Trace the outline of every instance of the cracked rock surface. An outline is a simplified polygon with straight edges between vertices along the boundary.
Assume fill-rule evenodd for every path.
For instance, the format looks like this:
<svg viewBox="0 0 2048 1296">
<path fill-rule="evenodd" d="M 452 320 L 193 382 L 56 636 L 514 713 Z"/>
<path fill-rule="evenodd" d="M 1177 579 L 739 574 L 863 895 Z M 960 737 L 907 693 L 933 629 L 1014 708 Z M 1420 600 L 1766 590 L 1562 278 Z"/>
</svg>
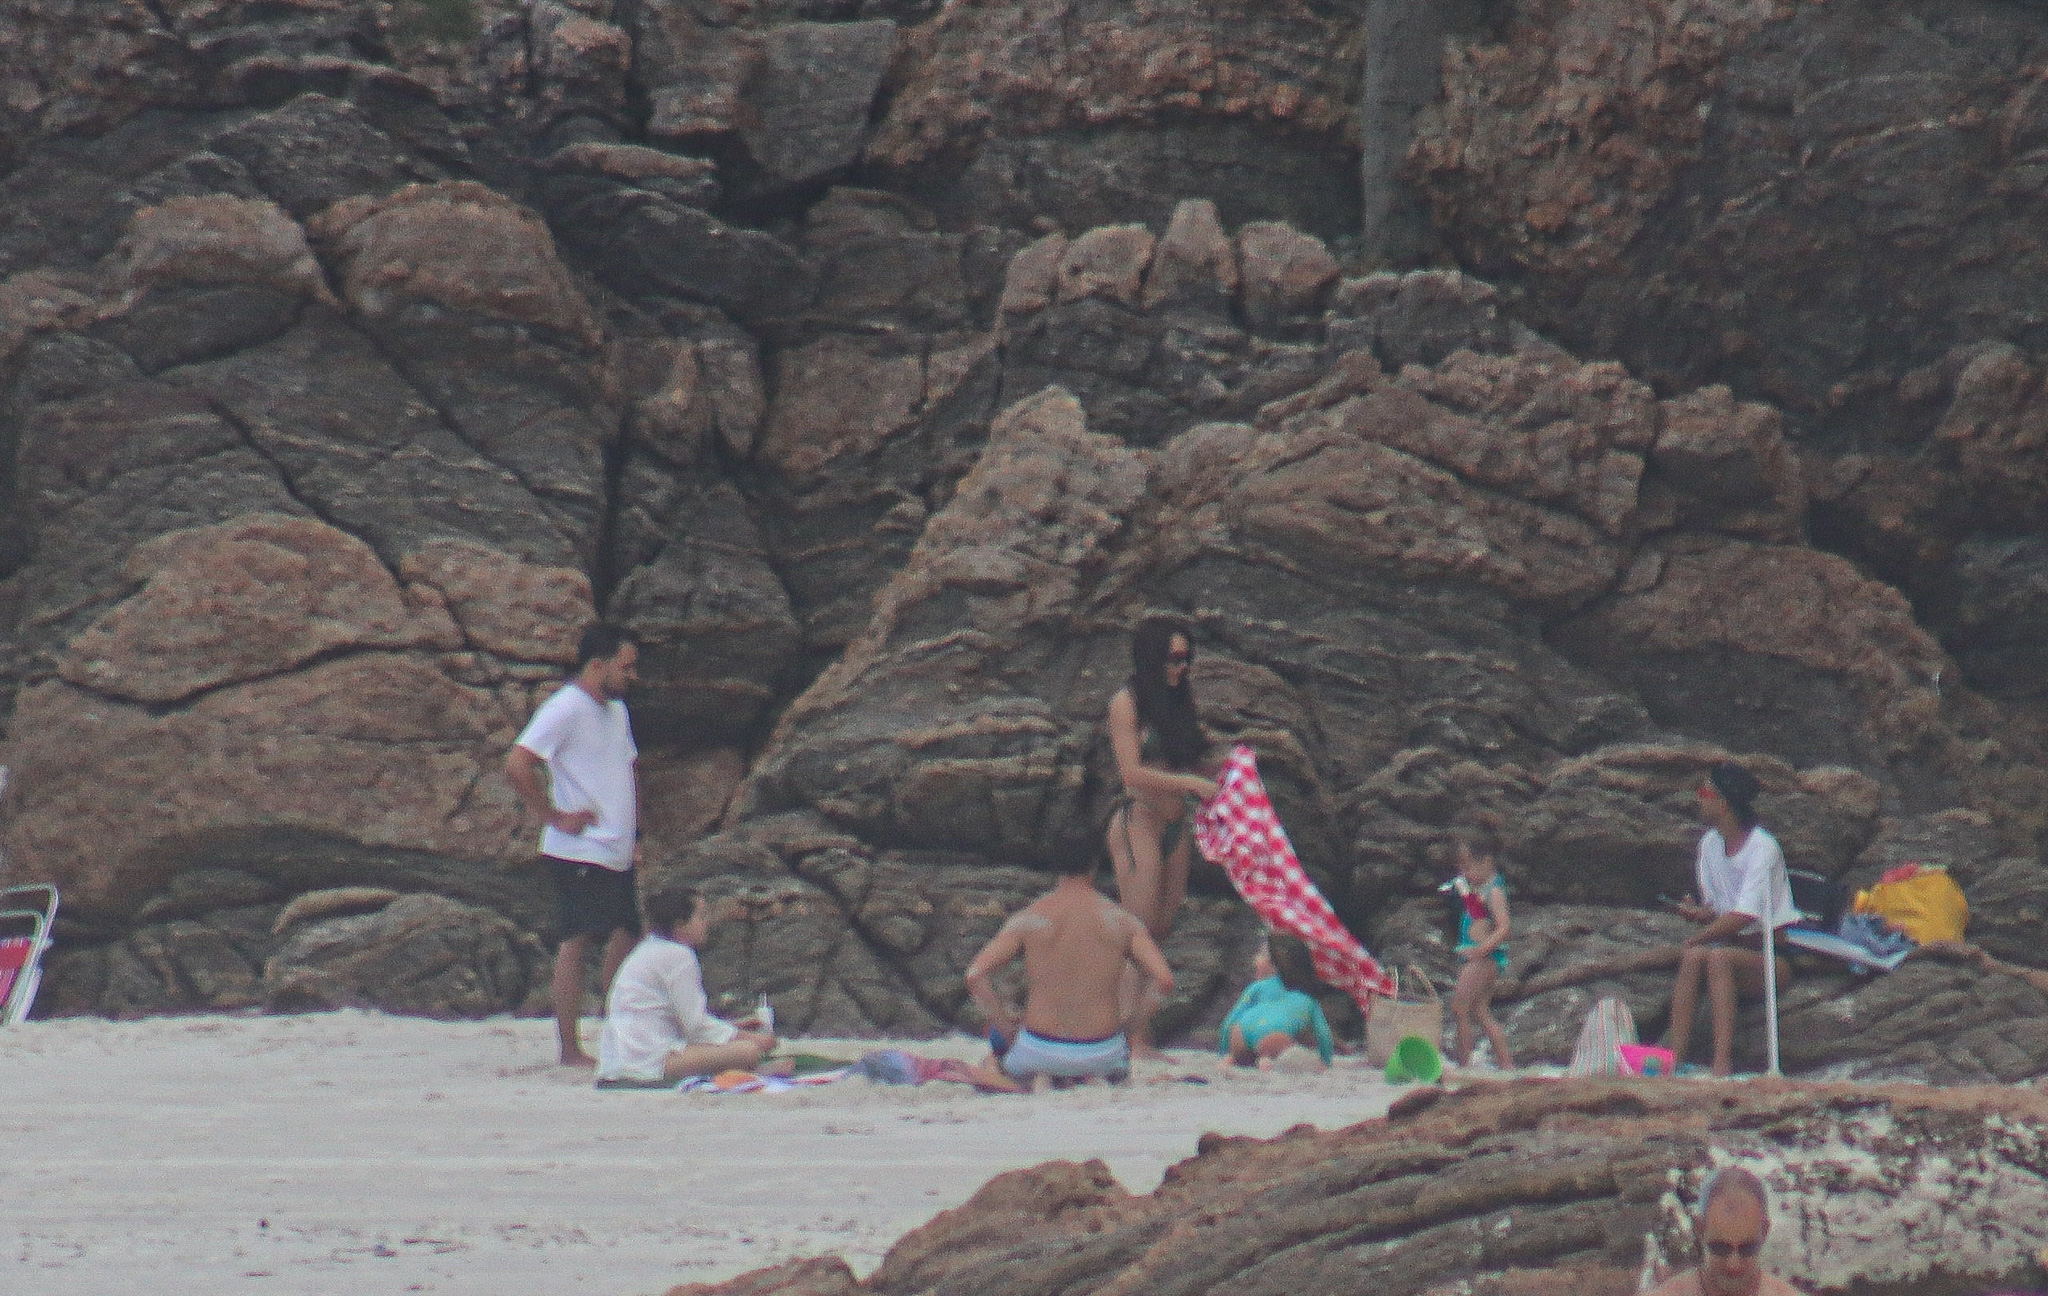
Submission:
<svg viewBox="0 0 2048 1296">
<path fill-rule="evenodd" d="M 1271 1140 L 1210 1136 L 1148 1196 L 1130 1195 L 1100 1162 L 1056 1162 L 995 1177 L 970 1201 L 904 1236 L 865 1282 L 834 1257 L 794 1261 L 718 1284 L 675 1287 L 670 1296 L 898 1296 L 971 1290 L 1003 1293 L 1365 1290 L 1625 1295 L 1656 1265 L 1686 1266 L 1695 1252 L 1689 1216 L 1711 1171 L 1736 1164 L 1760 1176 L 1771 1198 L 1772 1226 L 1759 1263 L 1816 1291 L 1906 1293 L 2026 1284 L 2038 1275 L 2048 1183 L 2040 1171 L 2042 1100 L 2030 1090 L 1872 1090 L 1799 1085 L 1527 1081 L 1415 1092 L 1381 1119 L 1326 1133 L 1304 1126 Z"/>
<path fill-rule="evenodd" d="M 499 758 L 598 613 L 644 637 L 639 734 L 650 877 L 684 876 L 746 903 L 706 954 L 712 986 L 812 1032 L 921 1034 L 975 1024 L 958 979 L 975 947 L 1064 854 L 1097 853 L 1116 788 L 1100 724 L 1137 614 L 1169 607 L 1198 625 L 1197 692 L 1218 735 L 1253 743 L 1303 860 L 1348 923 L 1391 957 L 1446 976 L 1428 910 L 1455 826 L 1491 821 L 1520 906 L 1513 1029 L 1533 1056 L 1556 1054 L 1597 991 L 1658 1022 L 1669 983 L 1656 969 L 1573 970 L 1653 953 L 1675 933 L 1648 907 L 1691 886 L 1692 790 L 1715 759 L 1747 761 L 1794 863 L 1862 885 L 1907 858 L 1949 864 L 1977 902 L 1978 955 L 1918 962 L 1882 984 L 1804 974 L 1787 1007 L 1812 1027 L 1787 1061 L 1811 1072 L 1963 1080 L 2048 1073 L 2048 1046 L 2000 1019 L 2037 1017 L 2048 773 L 2039 681 L 2042 341 L 2029 330 L 2028 203 L 2038 20 L 1991 5 L 1693 3 L 1633 19 L 1611 5 L 1506 4 L 1447 48 L 1442 101 L 1418 119 L 1410 170 L 1462 268 L 1397 272 L 1364 265 L 1354 238 L 1365 4 L 929 3 L 918 0 L 0 2 L 0 124 L 0 706 L 7 878 L 59 881 L 67 904 L 43 1010 L 116 1013 L 350 1002 L 462 1015 L 536 1005 L 554 920 Z M 1242 984 L 1253 928 L 1216 870 L 1201 867 L 1169 951 L 1181 976 L 1169 1029 L 1212 1021 Z M 1887 264 L 1841 243 L 1843 201 L 1881 225 Z M 1958 293 L 1995 240 L 2012 252 L 1997 292 Z M 1940 53 L 1896 95 L 1887 68 Z M 1914 231 L 1962 229 L 1952 259 Z"/>
</svg>

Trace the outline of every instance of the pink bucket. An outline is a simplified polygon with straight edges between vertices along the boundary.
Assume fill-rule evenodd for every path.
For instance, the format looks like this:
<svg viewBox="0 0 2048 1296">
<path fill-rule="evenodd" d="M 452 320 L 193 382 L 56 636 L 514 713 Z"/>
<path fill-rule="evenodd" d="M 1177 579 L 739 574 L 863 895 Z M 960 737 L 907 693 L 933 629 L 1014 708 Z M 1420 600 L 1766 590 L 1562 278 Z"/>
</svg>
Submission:
<svg viewBox="0 0 2048 1296">
<path fill-rule="evenodd" d="M 1622 1044 L 1618 1046 L 1624 1070 L 1629 1074 L 1650 1077 L 1669 1077 L 1675 1069 L 1675 1054 L 1670 1050 L 1664 1048 L 1639 1044 Z"/>
</svg>

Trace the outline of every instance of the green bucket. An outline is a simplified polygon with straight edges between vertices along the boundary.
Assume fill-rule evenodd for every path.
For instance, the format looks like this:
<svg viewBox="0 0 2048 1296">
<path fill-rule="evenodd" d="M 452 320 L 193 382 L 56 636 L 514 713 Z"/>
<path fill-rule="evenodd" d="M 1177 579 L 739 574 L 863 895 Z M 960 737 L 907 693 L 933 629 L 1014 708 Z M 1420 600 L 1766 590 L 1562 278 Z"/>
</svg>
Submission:
<svg viewBox="0 0 2048 1296">
<path fill-rule="evenodd" d="M 1398 1042 L 1385 1068 L 1385 1079 L 1389 1084 L 1412 1083 L 1434 1084 L 1441 1078 L 1443 1069 L 1441 1056 L 1434 1043 L 1419 1035 L 1407 1035 Z"/>
</svg>

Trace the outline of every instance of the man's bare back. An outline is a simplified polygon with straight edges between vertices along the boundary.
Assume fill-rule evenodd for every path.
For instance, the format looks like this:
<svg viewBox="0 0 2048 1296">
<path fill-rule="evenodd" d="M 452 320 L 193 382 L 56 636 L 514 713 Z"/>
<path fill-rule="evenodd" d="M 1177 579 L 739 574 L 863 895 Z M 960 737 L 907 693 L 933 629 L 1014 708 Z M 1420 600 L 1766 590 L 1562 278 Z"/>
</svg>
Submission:
<svg viewBox="0 0 2048 1296">
<path fill-rule="evenodd" d="M 1014 1014 L 994 1000 L 986 982 L 989 974 L 1023 954 L 1028 988 L 1022 1025 L 1038 1035 L 1074 1040 L 1101 1039 L 1126 1028 L 1118 1001 L 1119 980 L 1126 962 L 1137 963 L 1161 993 L 1170 991 L 1173 977 L 1158 947 L 1135 916 L 1095 890 L 1085 875 L 1063 876 L 1052 891 L 1012 917 L 974 961 L 968 972 L 969 987 L 997 1027 L 1012 1036 L 1018 1024 Z"/>
</svg>

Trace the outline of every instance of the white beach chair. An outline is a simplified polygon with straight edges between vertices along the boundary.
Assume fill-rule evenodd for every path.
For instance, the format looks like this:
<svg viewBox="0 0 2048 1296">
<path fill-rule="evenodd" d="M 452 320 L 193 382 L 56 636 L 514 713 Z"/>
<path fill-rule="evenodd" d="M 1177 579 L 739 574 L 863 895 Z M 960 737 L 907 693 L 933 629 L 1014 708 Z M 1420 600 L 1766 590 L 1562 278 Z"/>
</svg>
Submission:
<svg viewBox="0 0 2048 1296">
<path fill-rule="evenodd" d="M 27 1019 L 41 980 L 40 960 L 50 943 L 50 931 L 59 906 L 59 893 L 54 885 L 39 884 L 0 889 L 0 1026 L 15 1025 Z"/>
<path fill-rule="evenodd" d="M 0 1026 L 14 1025 L 26 1019 L 35 999 L 41 977 L 40 960 L 50 943 L 51 930 L 59 905 L 58 889 L 53 885 L 37 884 L 0 889 Z M 0 796 L 4 796 L 9 776 L 9 768 L 0 764 Z"/>
</svg>

